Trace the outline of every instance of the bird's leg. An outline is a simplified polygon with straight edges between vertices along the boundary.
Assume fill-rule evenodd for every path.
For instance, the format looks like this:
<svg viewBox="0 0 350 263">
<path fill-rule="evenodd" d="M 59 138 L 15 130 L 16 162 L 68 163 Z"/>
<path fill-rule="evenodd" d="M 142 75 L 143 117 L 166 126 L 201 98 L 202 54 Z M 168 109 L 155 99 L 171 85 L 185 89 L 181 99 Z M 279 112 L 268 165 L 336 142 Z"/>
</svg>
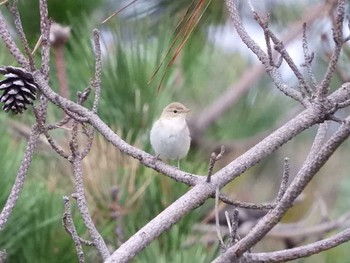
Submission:
<svg viewBox="0 0 350 263">
<path fill-rule="evenodd" d="M 177 167 L 180 171 L 180 160 L 181 159 L 177 158 Z"/>
</svg>

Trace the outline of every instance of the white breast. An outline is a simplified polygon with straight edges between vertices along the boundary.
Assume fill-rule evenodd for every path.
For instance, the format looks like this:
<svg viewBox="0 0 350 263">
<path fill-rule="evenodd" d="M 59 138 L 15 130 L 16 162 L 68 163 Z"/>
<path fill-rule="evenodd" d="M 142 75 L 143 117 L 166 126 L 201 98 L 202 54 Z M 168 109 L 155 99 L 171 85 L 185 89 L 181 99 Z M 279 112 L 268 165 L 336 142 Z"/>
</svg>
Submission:
<svg viewBox="0 0 350 263">
<path fill-rule="evenodd" d="M 189 131 L 184 118 L 178 118 L 164 119 L 156 121 L 153 126 L 151 131 L 150 138 L 151 144 L 157 155 L 161 158 L 170 159 L 174 160 L 183 158 L 187 153 L 189 149 L 190 145 L 190 140 Z"/>
</svg>

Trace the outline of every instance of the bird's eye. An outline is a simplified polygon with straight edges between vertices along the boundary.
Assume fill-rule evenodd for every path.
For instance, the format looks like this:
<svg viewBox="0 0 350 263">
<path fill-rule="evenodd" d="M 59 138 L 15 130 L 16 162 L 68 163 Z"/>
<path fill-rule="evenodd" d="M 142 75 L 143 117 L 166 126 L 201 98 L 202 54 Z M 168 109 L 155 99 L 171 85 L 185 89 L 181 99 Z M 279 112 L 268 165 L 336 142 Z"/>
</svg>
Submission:
<svg viewBox="0 0 350 263">
<path fill-rule="evenodd" d="M 173 110 L 173 114 L 174 112 L 175 114 L 179 112 L 177 110 Z"/>
</svg>

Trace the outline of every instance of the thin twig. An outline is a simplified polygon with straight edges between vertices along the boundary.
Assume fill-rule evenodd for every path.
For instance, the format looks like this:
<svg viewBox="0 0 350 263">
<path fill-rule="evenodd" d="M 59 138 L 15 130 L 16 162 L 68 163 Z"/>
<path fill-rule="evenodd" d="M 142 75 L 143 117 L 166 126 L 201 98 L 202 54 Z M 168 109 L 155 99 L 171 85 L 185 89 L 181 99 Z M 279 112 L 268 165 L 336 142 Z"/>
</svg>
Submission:
<svg viewBox="0 0 350 263">
<path fill-rule="evenodd" d="M 278 51 L 281 55 L 281 56 L 288 65 L 298 80 L 299 82 L 300 87 L 300 91 L 303 93 L 304 97 L 313 95 L 312 94 L 312 90 L 310 86 L 306 81 L 304 77 L 291 57 L 285 47 L 284 43 L 278 39 L 270 29 L 267 29 L 271 38 L 275 45 L 274 47 L 276 51 Z"/>
<path fill-rule="evenodd" d="M 211 155 L 209 165 L 208 171 L 207 178 L 206 182 L 210 182 L 214 166 L 216 162 L 222 158 L 225 151 L 225 148 L 222 144 L 219 155 L 218 153 L 217 155 L 214 151 Z"/>
<path fill-rule="evenodd" d="M 341 103 L 338 104 L 338 107 L 339 109 L 344 108 L 350 106 L 350 100 L 346 100 L 348 101 L 345 101 Z"/>
<path fill-rule="evenodd" d="M 83 92 L 78 91 L 77 94 L 77 104 L 79 105 L 83 105 L 84 101 L 85 102 L 89 95 L 91 91 L 91 87 L 89 87 L 82 91 Z M 68 115 L 66 115 L 61 121 L 51 124 L 47 125 L 46 129 L 49 130 L 59 128 L 68 123 L 68 122 L 73 119 Z"/>
<path fill-rule="evenodd" d="M 89 129 L 84 132 L 85 133 L 87 137 L 87 141 L 84 148 L 81 153 L 81 158 L 84 159 L 90 151 L 93 144 L 94 134 L 94 130 L 96 130 L 92 127 L 89 128 Z"/>
<path fill-rule="evenodd" d="M 101 53 L 100 38 L 100 34 L 98 30 L 94 28 L 93 33 L 94 37 L 94 41 L 95 65 L 95 74 L 94 79 L 91 84 L 91 85 L 95 90 L 95 96 L 92 109 L 93 113 L 97 114 L 98 109 L 98 105 L 100 100 L 101 84 L 101 74 L 102 68 Z"/>
<path fill-rule="evenodd" d="M 63 106 L 62 101 L 63 97 L 61 97 L 57 94 L 55 97 L 56 102 L 58 106 L 61 106 L 61 108 L 66 114 L 67 115 L 72 119 L 81 123 L 87 122 L 89 120 L 85 117 L 83 117 L 79 116 L 77 113 L 71 111 L 65 107 Z M 79 105 L 78 103 L 77 105 Z"/>
<path fill-rule="evenodd" d="M 302 43 L 303 51 L 304 55 L 305 65 L 306 68 L 311 81 L 311 84 L 312 92 L 314 92 L 316 88 L 317 84 L 317 83 L 311 64 L 314 58 L 314 52 L 309 52 L 307 37 L 306 30 L 306 23 L 303 23 Z"/>
<path fill-rule="evenodd" d="M 46 77 L 47 78 L 49 77 L 50 63 L 50 43 L 49 39 L 51 23 L 50 19 L 48 17 L 48 12 L 47 1 L 45 0 L 41 0 L 39 1 L 40 21 L 41 41 L 42 46 L 41 59 L 42 57 L 41 71 Z"/>
<path fill-rule="evenodd" d="M 37 109 L 34 106 L 33 111 L 37 120 L 37 122 L 40 128 L 40 131 L 44 134 L 47 139 L 48 142 L 54 151 L 55 151 L 62 157 L 66 159 L 68 159 L 69 155 L 68 154 L 64 152 L 64 150 L 60 147 L 58 145 L 49 134 L 49 131 L 45 125 L 44 120 Z"/>
<path fill-rule="evenodd" d="M 343 43 L 343 24 L 345 13 L 345 1 L 343 0 L 339 0 L 338 5 L 336 17 L 336 22 L 335 27 L 333 30 L 333 38 L 335 43 L 335 47 L 331 56 L 331 58 L 327 68 L 327 70 L 323 79 L 317 90 L 317 99 L 321 100 L 328 94 L 330 82 L 336 68 L 339 58 Z"/>
<path fill-rule="evenodd" d="M 309 244 L 290 249 L 280 251 L 263 253 L 248 253 L 243 256 L 243 260 L 247 260 L 249 262 L 285 262 L 301 258 L 306 257 L 328 250 L 346 242 L 350 239 L 350 228 L 349 228 L 337 234 L 325 239 Z"/>
<path fill-rule="evenodd" d="M 329 129 L 330 125 L 330 121 L 325 121 L 325 122 L 320 124 L 318 130 L 313 144 L 309 154 L 306 161 L 311 160 L 314 156 L 324 145 L 326 139 L 327 133 Z"/>
<path fill-rule="evenodd" d="M 7 199 L 2 211 L 0 215 L 0 231 L 2 231 L 8 219 L 12 212 L 20 194 L 23 188 L 27 173 L 29 169 L 34 153 L 34 151 L 38 143 L 40 134 L 40 129 L 37 124 L 34 124 L 31 129 L 30 137 L 27 144 L 23 158 L 14 183 L 8 198 Z"/>
<path fill-rule="evenodd" d="M 266 45 L 270 45 L 270 50 L 271 46 L 269 42 L 270 40 L 271 39 L 275 45 L 275 50 L 279 52 L 281 56 L 286 62 L 289 66 L 292 71 L 297 78 L 300 84 L 301 88 L 301 92 L 303 92 L 304 96 L 309 95 L 307 96 L 311 96 L 311 89 L 300 71 L 289 54 L 285 47 L 285 46 L 282 41 L 278 39 L 276 35 L 268 28 L 268 23 L 260 17 L 258 13 L 253 9 L 253 14 L 254 18 L 258 23 L 263 30 L 264 31 L 265 39 L 267 39 Z M 271 63 L 272 58 L 272 54 L 270 58 L 269 54 L 270 65 L 273 66 L 273 63 Z"/>
<path fill-rule="evenodd" d="M 87 99 L 90 94 L 92 90 L 91 87 L 91 83 L 90 86 L 86 88 L 82 91 L 78 91 L 77 94 L 78 99 L 77 100 L 77 104 L 79 105 L 83 105 Z"/>
<path fill-rule="evenodd" d="M 35 70 L 35 64 L 34 59 L 31 53 L 32 53 L 31 49 L 29 46 L 29 44 L 23 29 L 19 11 L 18 12 L 17 0 L 13 1 L 11 1 L 11 4 L 9 3 L 6 4 L 11 13 L 14 18 L 15 27 L 16 29 L 27 56 L 29 61 L 30 70 L 33 71 Z"/>
<path fill-rule="evenodd" d="M 350 212 L 336 218 L 332 220 L 328 219 L 322 222 L 312 226 L 308 226 L 309 222 L 303 222 L 302 226 L 300 222 L 288 224 L 283 224 L 279 223 L 268 235 L 279 238 L 296 238 L 315 237 L 326 234 L 339 228 L 349 228 L 350 226 L 349 219 L 350 221 Z"/>
<path fill-rule="evenodd" d="M 8 27 L 6 25 L 5 20 L 0 9 L 0 35 L 4 42 L 8 50 L 19 64 L 24 68 L 26 69 L 30 69 L 29 63 L 28 61 L 17 46 L 10 34 L 9 31 Z"/>
<path fill-rule="evenodd" d="M 79 263 L 84 263 L 85 261 L 84 254 L 81 242 L 76 229 L 74 223 L 71 212 L 70 204 L 68 195 L 63 197 L 64 205 L 64 209 L 65 211 L 62 218 L 62 223 L 66 232 L 72 237 L 77 252 Z"/>
<path fill-rule="evenodd" d="M 76 195 L 75 193 L 78 208 L 83 219 L 85 225 L 88 229 L 91 238 L 95 246 L 104 260 L 108 258 L 110 254 L 104 240 L 96 228 L 91 217 L 87 204 L 85 197 L 84 190 L 83 177 L 81 153 L 79 152 L 78 143 L 77 133 L 78 129 L 78 124 L 76 121 L 73 123 L 71 139 L 69 144 L 72 154 L 69 160 L 70 160 L 72 164 L 76 187 Z"/>
<path fill-rule="evenodd" d="M 266 30 L 262 30 L 264 31 L 265 40 L 267 49 L 267 53 L 269 58 L 269 62 L 271 66 L 275 66 L 273 61 L 273 57 L 271 44 L 271 40 L 270 36 Z M 268 28 L 269 24 L 270 14 L 268 14 L 264 22 L 263 20 L 264 26 L 262 27 L 267 28 Z"/>
<path fill-rule="evenodd" d="M 235 2 L 230 0 L 226 0 L 226 5 L 228 9 L 230 17 L 235 27 L 237 32 L 241 39 L 248 48 L 252 50 L 252 51 L 257 57 L 264 65 L 266 67 L 266 71 L 270 76 L 277 88 L 281 91 L 286 95 L 303 104 L 304 103 L 303 95 L 298 91 L 293 89 L 284 83 L 281 78 L 281 74 L 278 72 L 277 68 L 270 66 L 269 59 L 267 55 L 253 39 L 249 35 L 246 31 L 242 24 Z"/>
<path fill-rule="evenodd" d="M 290 166 L 289 159 L 287 156 L 284 160 L 284 170 L 281 183 L 278 194 L 277 193 L 276 201 L 274 202 L 279 202 L 282 198 L 287 188 L 287 185 L 289 180 L 290 170 Z"/>
<path fill-rule="evenodd" d="M 235 244 L 236 240 L 239 240 L 240 238 L 237 232 L 238 230 L 239 211 L 235 208 L 233 212 L 231 213 L 231 217 L 227 211 L 225 211 L 225 215 L 227 223 L 229 230 L 230 240 L 228 243 L 227 247 L 229 247 Z"/>
<path fill-rule="evenodd" d="M 244 202 L 236 200 L 234 200 L 226 195 L 224 194 L 220 194 L 219 199 L 223 202 L 229 205 L 231 205 L 237 207 L 248 209 L 261 210 L 269 210 L 273 208 L 275 206 L 273 202 L 271 203 L 264 203 L 258 204 L 256 203 Z M 211 198 L 215 198 L 214 194 Z"/>
<path fill-rule="evenodd" d="M 54 151 L 58 153 L 59 155 L 65 159 L 68 159 L 69 157 L 69 155 L 60 147 L 59 146 L 50 135 L 51 134 L 49 134 L 47 129 L 45 129 L 43 133 L 44 133 L 44 134 L 47 139 L 47 140 Z"/>
<path fill-rule="evenodd" d="M 73 153 L 73 158 L 72 162 L 75 179 L 77 195 L 77 204 L 85 225 L 88 229 L 91 238 L 95 246 L 104 260 L 108 258 L 110 254 L 106 245 L 102 237 L 99 233 L 94 224 L 89 211 L 85 198 L 84 192 L 82 166 L 80 158 L 78 153 Z"/>
<path fill-rule="evenodd" d="M 94 78 L 91 83 L 90 86 L 94 88 L 95 93 L 93 105 L 92 110 L 92 112 L 96 114 L 98 111 L 98 107 L 100 99 L 101 85 L 101 76 L 102 66 L 101 55 L 100 38 L 100 34 L 98 30 L 94 28 L 93 32 L 94 36 L 94 45 L 95 51 L 94 49 L 95 57 L 95 74 Z M 87 142 L 81 154 L 81 158 L 84 159 L 91 149 L 93 142 L 94 135 L 95 129 L 91 125 L 91 129 L 90 127 L 85 134 L 87 135 Z"/>
<path fill-rule="evenodd" d="M 71 119 L 71 117 L 69 116 L 65 116 L 63 119 L 58 122 L 51 124 L 47 125 L 47 130 L 51 130 L 62 127 L 64 125 L 68 123 Z"/>
</svg>

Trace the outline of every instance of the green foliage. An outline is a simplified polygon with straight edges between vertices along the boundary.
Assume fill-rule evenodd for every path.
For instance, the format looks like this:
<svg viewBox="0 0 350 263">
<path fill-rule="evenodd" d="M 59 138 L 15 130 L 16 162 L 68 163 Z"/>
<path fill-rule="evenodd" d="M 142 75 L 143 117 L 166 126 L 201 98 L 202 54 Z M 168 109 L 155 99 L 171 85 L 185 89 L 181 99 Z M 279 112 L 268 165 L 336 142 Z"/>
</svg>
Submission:
<svg viewBox="0 0 350 263">
<path fill-rule="evenodd" d="M 136 257 L 135 262 L 140 263 L 153 262 L 162 263 L 166 263 L 170 262 L 173 263 L 194 262 L 210 262 L 215 259 L 215 256 L 217 252 L 217 249 L 209 249 L 205 246 L 199 243 L 200 242 L 196 242 L 191 247 L 186 247 L 185 243 L 186 241 L 181 234 L 181 231 L 177 225 L 173 226 L 168 235 L 174 240 L 180 243 L 170 247 L 168 253 L 164 253 L 164 248 L 164 243 L 162 239 L 156 241 L 151 244 L 145 251 L 140 253 L 140 255 Z"/>
<path fill-rule="evenodd" d="M 124 136 L 127 134 L 131 136 L 131 141 L 134 141 L 138 135 L 148 129 L 156 112 L 158 112 L 157 104 L 164 101 L 169 102 L 174 91 L 172 76 L 172 72 L 168 73 L 165 78 L 161 91 L 157 94 L 157 88 L 160 78 L 161 71 L 152 82 L 148 83 L 151 79 L 153 73 L 160 62 L 167 46 L 169 45 L 169 40 L 164 37 L 170 34 L 169 30 L 164 26 L 160 26 L 154 30 L 155 37 L 145 30 L 146 26 L 135 24 L 132 30 L 137 30 L 131 38 L 125 39 L 122 33 L 112 31 L 114 36 L 112 44 L 116 50 L 109 50 L 107 54 L 102 80 L 103 84 L 102 105 L 103 110 L 100 111 L 102 118 L 109 123 L 113 123 L 119 127 L 122 127 Z"/>
</svg>

